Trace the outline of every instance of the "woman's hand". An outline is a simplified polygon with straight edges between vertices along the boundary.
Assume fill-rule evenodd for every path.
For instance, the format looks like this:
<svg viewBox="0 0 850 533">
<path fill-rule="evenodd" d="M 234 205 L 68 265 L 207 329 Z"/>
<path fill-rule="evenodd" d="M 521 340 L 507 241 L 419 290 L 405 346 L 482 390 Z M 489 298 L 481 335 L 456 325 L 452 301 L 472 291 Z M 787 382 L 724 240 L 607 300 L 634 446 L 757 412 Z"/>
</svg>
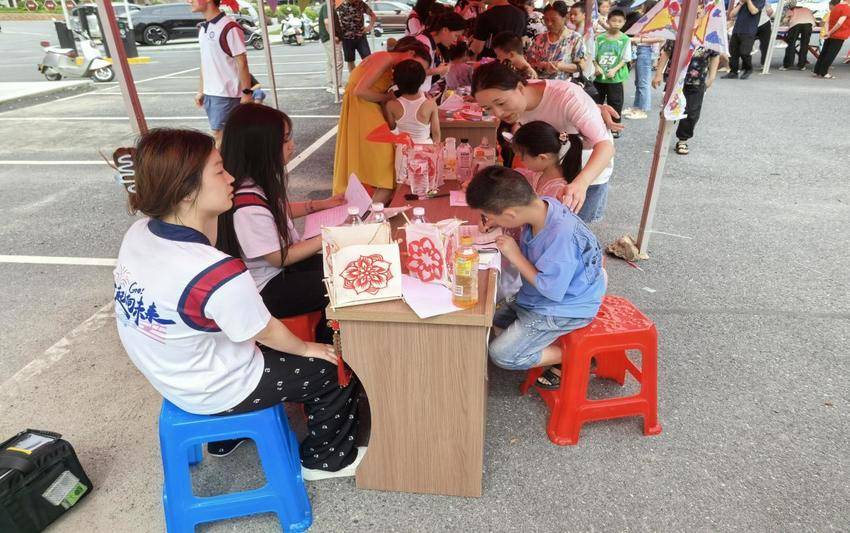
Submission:
<svg viewBox="0 0 850 533">
<path fill-rule="evenodd" d="M 319 211 L 328 209 L 342 205 L 346 203 L 346 200 L 344 194 L 339 194 L 331 197 L 313 202 L 313 206 L 316 211 Z"/>
<path fill-rule="evenodd" d="M 652 79 L 651 84 L 653 89 L 656 89 L 661 85 L 662 79 L 661 75 L 657 75 Z"/>
<path fill-rule="evenodd" d="M 567 187 L 563 195 L 561 196 L 560 201 L 574 213 L 577 214 L 581 209 L 585 201 L 586 197 L 587 186 L 583 184 L 580 180 L 574 179 Z"/>
<path fill-rule="evenodd" d="M 439 66 L 435 67 L 431 69 L 431 74 L 443 77 L 448 73 L 450 66 L 448 63 L 444 63 Z"/>
<path fill-rule="evenodd" d="M 306 348 L 305 352 L 302 356 L 317 358 L 325 360 L 335 365 L 338 365 L 338 359 L 334 348 L 332 345 L 309 342 L 305 342 Z"/>
<path fill-rule="evenodd" d="M 612 107 L 606 104 L 601 104 L 599 107 L 603 119 L 608 129 L 614 132 L 618 132 L 624 130 L 624 125 L 615 121 L 615 119 L 620 118 L 620 114 Z"/>
</svg>

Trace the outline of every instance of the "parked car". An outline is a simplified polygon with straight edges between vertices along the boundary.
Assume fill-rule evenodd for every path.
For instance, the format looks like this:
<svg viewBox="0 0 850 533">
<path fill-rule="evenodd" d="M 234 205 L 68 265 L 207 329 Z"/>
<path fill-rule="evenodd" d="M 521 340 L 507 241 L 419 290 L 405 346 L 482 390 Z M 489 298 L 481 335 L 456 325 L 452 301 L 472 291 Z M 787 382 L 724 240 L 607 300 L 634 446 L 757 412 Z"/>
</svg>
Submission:
<svg viewBox="0 0 850 533">
<path fill-rule="evenodd" d="M 378 20 L 381 24 L 385 32 L 400 31 L 404 31 L 406 27 L 406 22 L 411 12 L 412 8 L 408 5 L 399 1 L 383 0 L 368 3 L 374 11 Z"/>
<path fill-rule="evenodd" d="M 94 39 L 101 39 L 102 37 L 97 20 L 97 8 L 96 4 L 81 4 L 73 8 L 69 13 L 70 29 L 76 31 L 82 31 L 83 28 L 80 19 L 81 15 L 85 17 L 89 28 L 89 36 Z M 115 3 L 113 7 L 116 17 L 120 17 L 125 14 L 125 4 Z M 139 11 L 141 7 L 130 3 L 129 8 L 131 12 Z"/>
<path fill-rule="evenodd" d="M 131 10 L 130 14 L 134 27 L 134 34 L 136 42 L 154 46 L 161 46 L 173 39 L 188 38 L 198 38 L 198 26 L 204 19 L 202 14 L 192 12 L 189 3 L 176 3 L 174 4 L 162 4 L 142 7 L 137 11 Z M 254 26 L 253 19 L 242 15 L 233 15 L 234 19 L 242 25 Z M 127 14 L 120 17 L 126 19 Z"/>
</svg>

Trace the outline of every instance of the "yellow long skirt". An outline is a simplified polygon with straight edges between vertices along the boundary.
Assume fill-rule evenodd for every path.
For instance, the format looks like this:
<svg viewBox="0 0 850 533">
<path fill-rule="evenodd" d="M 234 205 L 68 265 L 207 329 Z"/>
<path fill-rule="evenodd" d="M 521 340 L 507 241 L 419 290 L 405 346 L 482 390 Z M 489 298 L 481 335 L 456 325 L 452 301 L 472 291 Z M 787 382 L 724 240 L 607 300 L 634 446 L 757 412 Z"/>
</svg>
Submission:
<svg viewBox="0 0 850 533">
<path fill-rule="evenodd" d="M 395 184 L 394 167 L 394 148 L 392 144 L 371 142 L 366 140 L 366 136 L 377 127 L 385 122 L 380 105 L 354 96 L 354 89 L 366 70 L 361 62 L 351 73 L 344 96 L 336 142 L 333 181 L 333 194 L 340 194 L 345 192 L 350 174 L 356 174 L 361 182 L 378 188 L 393 189 Z M 390 68 L 372 87 L 377 92 L 385 92 L 392 85 L 392 72 Z"/>
</svg>

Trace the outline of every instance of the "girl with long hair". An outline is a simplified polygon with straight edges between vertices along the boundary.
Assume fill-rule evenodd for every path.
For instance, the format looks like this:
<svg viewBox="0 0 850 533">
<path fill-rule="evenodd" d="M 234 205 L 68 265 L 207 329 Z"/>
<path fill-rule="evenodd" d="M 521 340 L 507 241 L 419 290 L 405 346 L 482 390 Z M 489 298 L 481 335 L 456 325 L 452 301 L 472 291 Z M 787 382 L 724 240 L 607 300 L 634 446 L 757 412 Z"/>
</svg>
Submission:
<svg viewBox="0 0 850 533">
<path fill-rule="evenodd" d="M 216 247 L 226 253 L 244 260 L 267 307 L 275 318 L 284 318 L 324 309 L 328 303 L 325 293 L 321 257 L 317 255 L 321 248 L 321 237 L 301 240 L 291 220 L 319 210 L 343 204 L 341 196 L 318 201 L 292 202 L 288 201 L 286 165 L 294 151 L 292 121 L 286 114 L 270 107 L 254 104 L 242 104 L 231 114 L 223 133 L 221 150 L 225 168 L 235 179 L 234 207 L 219 218 L 220 237 Z M 322 320 L 317 338 L 329 339 L 330 333 Z"/>
<path fill-rule="evenodd" d="M 128 187 L 130 212 L 145 215 L 131 226 L 123 238 L 114 274 L 115 308 L 119 337 L 131 360 L 159 393 L 182 410 L 201 415 L 224 415 L 263 409 L 287 400 L 302 403 L 307 413 L 308 435 L 301 445 L 302 477 L 307 480 L 353 475 L 364 453 L 354 445 L 357 417 L 357 381 L 342 389 L 337 381 L 337 358 L 332 345 L 302 341 L 270 314 L 243 262 L 216 249 L 219 216 L 233 207 L 234 179 L 226 170 L 212 137 L 192 130 L 155 129 L 141 136 L 134 150 L 121 152 L 124 164 L 129 154 L 134 175 Z M 209 443 L 208 448 L 213 455 L 226 455 L 243 440 Z"/>
</svg>

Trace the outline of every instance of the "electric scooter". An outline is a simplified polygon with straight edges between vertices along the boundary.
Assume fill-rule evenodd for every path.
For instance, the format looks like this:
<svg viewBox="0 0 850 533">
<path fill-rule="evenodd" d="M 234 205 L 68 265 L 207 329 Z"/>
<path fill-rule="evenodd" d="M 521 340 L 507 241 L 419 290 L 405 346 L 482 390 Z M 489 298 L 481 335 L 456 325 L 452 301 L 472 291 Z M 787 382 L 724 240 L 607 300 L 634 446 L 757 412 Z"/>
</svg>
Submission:
<svg viewBox="0 0 850 533">
<path fill-rule="evenodd" d="M 73 30 L 77 45 L 76 49 L 51 46 L 49 41 L 41 41 L 45 55 L 41 63 L 37 65 L 38 71 L 44 75 L 48 81 L 57 81 L 63 78 L 90 78 L 96 82 L 109 82 L 114 80 L 115 74 L 111 64 L 102 57 L 100 52 L 87 35 L 81 31 Z"/>
</svg>

